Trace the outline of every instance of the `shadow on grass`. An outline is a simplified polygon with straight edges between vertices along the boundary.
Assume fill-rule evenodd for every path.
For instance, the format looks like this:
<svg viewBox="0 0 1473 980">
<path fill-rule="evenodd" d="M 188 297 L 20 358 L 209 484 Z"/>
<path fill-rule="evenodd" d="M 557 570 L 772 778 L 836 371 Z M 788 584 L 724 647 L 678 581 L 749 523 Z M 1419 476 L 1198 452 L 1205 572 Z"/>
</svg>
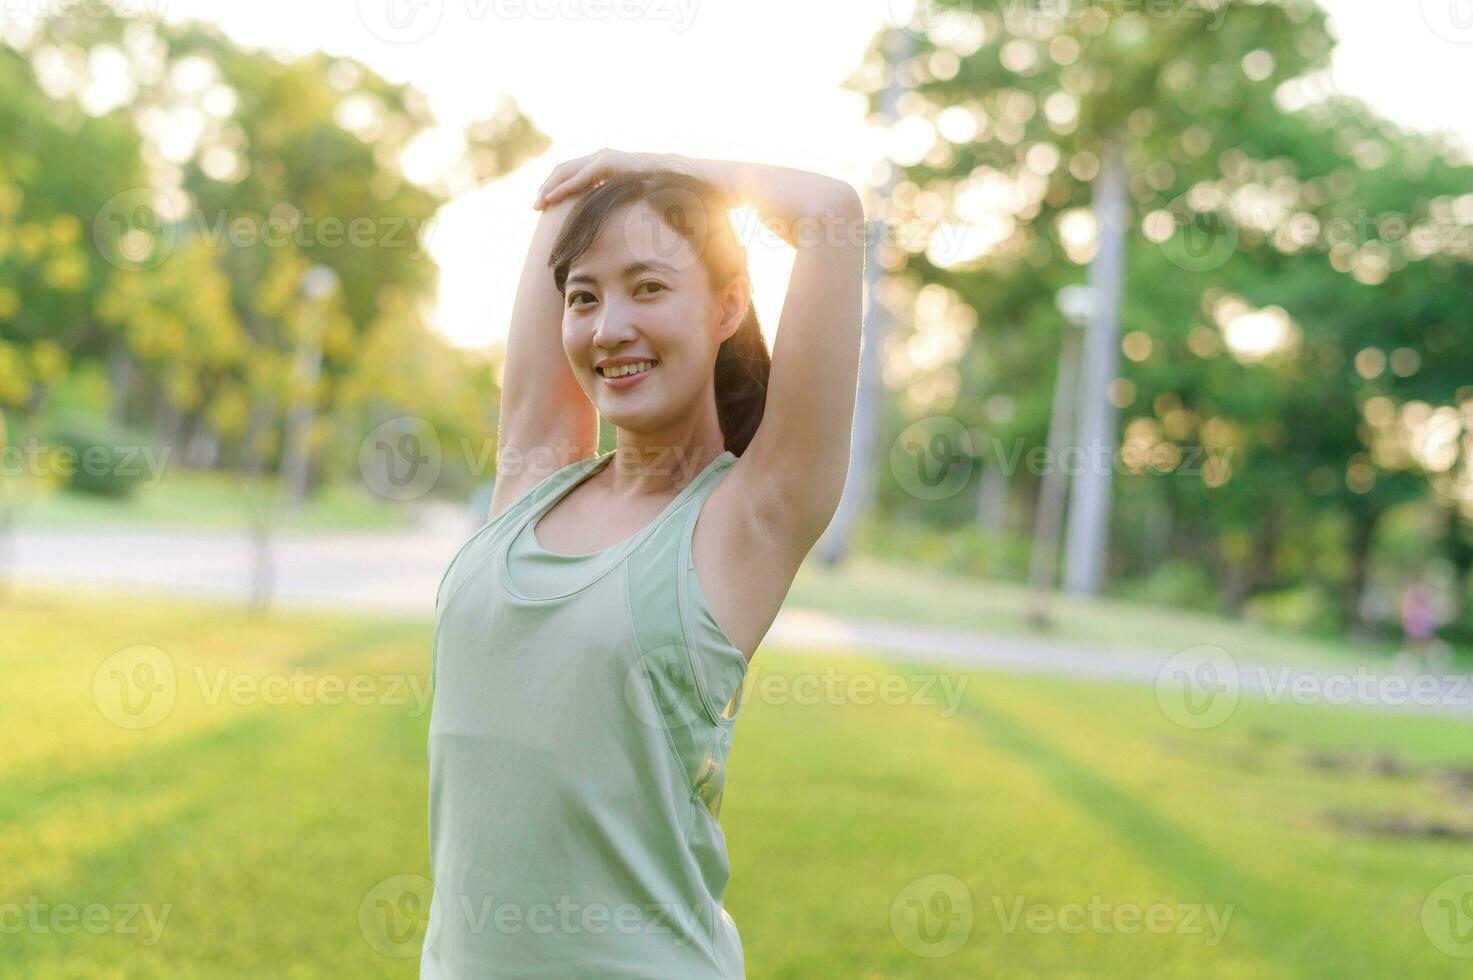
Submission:
<svg viewBox="0 0 1473 980">
<path fill-rule="evenodd" d="M 1333 945 L 1306 940 L 1324 927 L 1310 912 L 1318 906 L 1315 896 L 1244 874 L 1235 864 L 1107 778 L 1070 757 L 1042 735 L 972 695 L 961 701 L 957 715 L 989 737 L 994 744 L 1015 756 L 1019 764 L 1041 775 L 1060 795 L 1076 804 L 1107 828 L 1144 863 L 1200 896 L 1204 904 L 1225 904 L 1223 898 L 1236 906 L 1231 928 L 1235 946 L 1249 945 L 1254 953 L 1275 962 L 1297 976 L 1397 976 L 1406 969 L 1365 935 L 1347 944 L 1343 932 Z"/>
</svg>

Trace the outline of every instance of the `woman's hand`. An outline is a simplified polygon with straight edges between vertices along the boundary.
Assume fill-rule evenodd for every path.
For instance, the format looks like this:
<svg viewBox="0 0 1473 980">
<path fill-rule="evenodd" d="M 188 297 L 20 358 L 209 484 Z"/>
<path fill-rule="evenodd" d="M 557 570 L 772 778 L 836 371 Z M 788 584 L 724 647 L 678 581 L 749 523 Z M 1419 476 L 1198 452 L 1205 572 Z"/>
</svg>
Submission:
<svg viewBox="0 0 1473 980">
<path fill-rule="evenodd" d="M 630 171 L 679 166 L 675 155 L 665 154 L 623 152 L 610 149 L 602 149 L 592 154 L 564 162 L 556 167 L 541 187 L 533 207 L 539 210 L 571 194 L 577 194 L 619 173 Z"/>
</svg>

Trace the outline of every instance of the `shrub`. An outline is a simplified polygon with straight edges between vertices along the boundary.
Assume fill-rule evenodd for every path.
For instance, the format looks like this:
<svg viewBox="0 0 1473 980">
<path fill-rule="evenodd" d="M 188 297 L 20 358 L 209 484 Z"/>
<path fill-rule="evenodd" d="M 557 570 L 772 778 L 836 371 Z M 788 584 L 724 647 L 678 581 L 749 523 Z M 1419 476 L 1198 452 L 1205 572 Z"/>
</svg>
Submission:
<svg viewBox="0 0 1473 980">
<path fill-rule="evenodd" d="M 105 417 L 90 413 L 70 412 L 56 418 L 49 427 L 47 439 L 57 457 L 57 474 L 66 478 L 68 489 L 81 493 L 120 499 L 128 498 L 134 493 L 147 471 L 140 454 L 145 441 L 141 435 L 118 427 Z M 64 458 L 66 469 L 60 467 Z"/>
<path fill-rule="evenodd" d="M 1209 571 L 1198 563 L 1179 560 L 1169 560 L 1161 563 L 1147 574 L 1133 577 L 1120 583 L 1112 592 L 1119 597 L 1178 608 L 1212 612 L 1220 611 L 1222 605 L 1218 589 Z"/>
<path fill-rule="evenodd" d="M 1325 588 L 1316 583 L 1278 591 L 1262 593 L 1251 597 L 1244 603 L 1243 614 L 1245 618 L 1266 624 L 1305 632 L 1326 633 L 1338 632 L 1339 626 L 1338 612 L 1333 599 Z"/>
</svg>

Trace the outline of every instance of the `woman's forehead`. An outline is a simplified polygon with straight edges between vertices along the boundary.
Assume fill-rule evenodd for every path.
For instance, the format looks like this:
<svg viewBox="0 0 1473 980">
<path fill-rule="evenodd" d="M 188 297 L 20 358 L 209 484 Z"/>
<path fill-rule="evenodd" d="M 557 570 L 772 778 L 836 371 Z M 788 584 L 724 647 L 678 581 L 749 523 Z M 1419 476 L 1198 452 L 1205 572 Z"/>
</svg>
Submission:
<svg viewBox="0 0 1473 980">
<path fill-rule="evenodd" d="M 569 280 L 581 275 L 597 278 L 616 278 L 629 273 L 630 267 L 637 264 L 673 275 L 678 275 L 695 263 L 696 254 L 690 242 L 662 219 L 644 201 L 637 201 L 620 209 L 609 216 L 586 251 L 569 266 Z"/>
</svg>

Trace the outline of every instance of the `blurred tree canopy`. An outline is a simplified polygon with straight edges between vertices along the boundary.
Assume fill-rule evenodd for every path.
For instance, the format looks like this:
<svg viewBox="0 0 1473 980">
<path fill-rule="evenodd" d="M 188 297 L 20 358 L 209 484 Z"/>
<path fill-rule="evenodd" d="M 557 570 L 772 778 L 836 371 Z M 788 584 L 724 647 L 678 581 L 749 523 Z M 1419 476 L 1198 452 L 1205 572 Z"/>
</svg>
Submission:
<svg viewBox="0 0 1473 980">
<path fill-rule="evenodd" d="M 1122 417 L 1111 567 L 1117 580 L 1187 563 L 1209 568 L 1222 606 L 1238 610 L 1259 594 L 1310 585 L 1338 598 L 1333 614 L 1343 623 L 1358 622 L 1378 525 L 1392 509 L 1410 504 L 1440 515 L 1441 552 L 1456 568 L 1458 595 L 1467 594 L 1473 498 L 1466 475 L 1473 448 L 1473 306 L 1473 171 L 1458 150 L 1431 136 L 1404 131 L 1329 88 L 1323 72 L 1334 43 L 1322 11 L 1308 0 L 1170 6 L 940 1 L 912 25 L 916 54 L 902 66 L 901 120 L 891 130 L 901 180 L 879 214 L 897 233 L 876 255 L 891 275 L 883 299 L 896 316 L 885 376 L 900 393 L 890 425 L 897 430 L 921 415 L 949 414 L 981 435 L 980 464 L 1004 471 L 1012 484 L 1012 528 L 1026 530 L 1040 475 L 1007 465 L 1015 446 L 1046 447 L 1055 365 L 1068 324 L 1055 302 L 1062 287 L 1082 281 L 1101 239 L 1092 199 L 1104 156 L 1118 146 L 1128 178 L 1129 229 L 1119 374 L 1110 394 Z M 846 85 L 867 95 L 876 114 L 891 73 L 882 34 Z M 899 513 L 915 505 L 892 487 L 883 499 Z M 964 501 L 944 516 L 953 523 L 974 519 Z"/>
<path fill-rule="evenodd" d="M 421 92 L 390 83 L 357 61 L 318 53 L 296 58 L 241 47 L 213 26 L 93 13 L 57 13 L 8 36 L 0 54 L 0 124 L 17 137 L 0 150 L 0 403 L 32 414 L 45 408 L 49 387 L 68 373 L 104 372 L 116 422 L 152 426 L 160 444 L 187 448 L 201 462 L 260 470 L 281 467 L 294 410 L 307 409 L 301 448 L 315 472 L 355 468 L 360 440 L 378 423 L 400 414 L 418 415 L 444 438 L 483 441 L 494 437 L 496 400 L 489 363 L 471 353 L 455 351 L 427 325 L 424 312 L 435 286 L 435 268 L 426 251 L 435 213 L 453 194 L 498 178 L 543 150 L 549 142 L 508 99 L 493 116 L 466 128 L 459 158 L 427 184 L 408 180 L 401 164 L 407 146 L 437 125 Z"/>
</svg>

